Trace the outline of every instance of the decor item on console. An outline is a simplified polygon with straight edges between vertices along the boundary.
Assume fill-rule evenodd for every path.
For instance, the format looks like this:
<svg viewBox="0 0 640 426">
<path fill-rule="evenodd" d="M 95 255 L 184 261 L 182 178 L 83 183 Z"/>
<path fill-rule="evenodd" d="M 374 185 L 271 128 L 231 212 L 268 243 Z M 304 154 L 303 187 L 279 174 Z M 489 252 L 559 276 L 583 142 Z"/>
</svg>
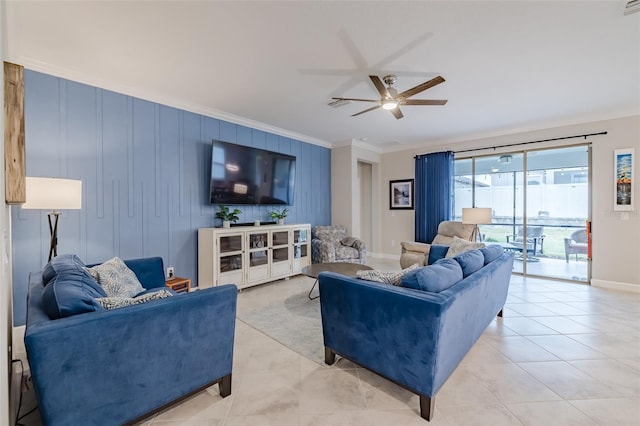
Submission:
<svg viewBox="0 0 640 426">
<path fill-rule="evenodd" d="M 513 252 L 505 252 L 500 245 L 492 245 L 484 248 L 469 250 L 451 258 L 438 260 L 433 265 L 416 269 L 405 274 L 398 286 L 359 279 L 324 271 L 318 276 L 323 334 L 325 349 L 325 364 L 333 364 L 337 354 L 384 377 L 418 395 L 420 400 L 420 415 L 430 421 L 434 415 L 436 394 L 495 317 L 500 316 L 507 297 L 514 258 Z"/>
<path fill-rule="evenodd" d="M 335 226 L 314 226 L 312 229 L 312 238 L 311 242 L 312 256 L 312 263 L 318 263 L 343 262 L 366 264 L 366 245 L 364 241 L 354 237 L 348 236 L 346 228 L 340 224 Z"/>
<path fill-rule="evenodd" d="M 431 244 L 416 242 L 409 242 L 407 241 L 401 242 L 401 250 L 400 264 L 403 269 L 414 263 L 418 263 L 421 265 L 427 265 L 430 251 L 432 245 L 450 246 L 454 242 L 454 237 L 458 237 L 470 242 L 475 229 L 475 225 L 452 221 L 442 221 L 438 226 L 438 232 Z"/>
<path fill-rule="evenodd" d="M 219 205 L 220 210 L 216 214 L 216 218 L 222 219 L 224 228 L 229 228 L 231 222 L 236 222 L 240 219 L 238 215 L 242 213 L 242 211 L 236 208 L 232 212 L 228 207 L 224 205 Z"/>
<path fill-rule="evenodd" d="M 105 310 L 97 300 L 107 295 L 76 255 L 61 255 L 49 262 L 42 271 L 30 273 L 27 301 L 27 321 L 24 340 L 43 425 L 97 425 L 133 423 L 170 405 L 175 401 L 218 383 L 222 398 L 230 395 L 237 296 L 237 286 L 225 285 L 124 307 L 112 306 L 115 299 L 130 300 L 122 297 L 111 299 L 105 306 L 119 309 Z M 133 291 L 139 284 L 144 291 L 134 298 L 141 298 L 167 292 L 162 257 L 124 260 L 128 273 L 135 275 L 135 281 L 124 291 Z M 95 271 L 102 278 L 113 275 L 113 270 L 98 267 Z M 119 271 L 122 267 L 119 261 L 110 261 Z M 114 290 L 124 290 L 115 285 Z"/>
<path fill-rule="evenodd" d="M 284 224 L 284 220 L 288 214 L 288 210 L 289 209 L 285 208 L 280 211 L 276 210 L 271 211 L 269 214 L 270 217 L 274 219 L 278 219 L 278 224 Z"/>
<path fill-rule="evenodd" d="M 82 181 L 56 178 L 30 177 L 26 177 L 26 202 L 22 206 L 23 209 L 30 209 L 51 210 L 47 215 L 49 224 L 50 236 L 50 247 L 48 261 L 57 255 L 57 240 L 58 220 L 60 213 L 58 210 L 79 210 L 82 206 Z"/>
</svg>

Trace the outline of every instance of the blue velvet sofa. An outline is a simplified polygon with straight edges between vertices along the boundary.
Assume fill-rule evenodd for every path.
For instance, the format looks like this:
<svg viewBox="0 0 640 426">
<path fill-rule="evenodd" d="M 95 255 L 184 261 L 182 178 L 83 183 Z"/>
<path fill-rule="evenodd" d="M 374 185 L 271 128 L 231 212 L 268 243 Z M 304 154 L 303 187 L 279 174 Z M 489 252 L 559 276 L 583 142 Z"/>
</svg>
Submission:
<svg viewBox="0 0 640 426">
<path fill-rule="evenodd" d="M 494 318 L 501 315 L 506 300 L 513 262 L 513 254 L 503 252 L 502 247 L 494 246 L 466 251 L 451 258 L 438 260 L 432 265 L 419 268 L 404 275 L 401 286 L 378 283 L 329 272 L 322 272 L 318 277 L 326 364 L 333 364 L 337 354 L 382 376 L 419 395 L 421 416 L 430 421 L 434 412 L 435 395 Z"/>
<path fill-rule="evenodd" d="M 224 397 L 230 394 L 237 295 L 237 287 L 226 285 L 112 310 L 101 309 L 92 299 L 92 286 L 76 256 L 76 260 L 54 268 L 48 264 L 43 271 L 31 273 L 29 279 L 25 341 L 29 364 L 43 423 L 47 425 L 117 425 L 135 422 L 215 383 L 219 383 L 220 394 Z M 164 288 L 165 280 L 162 258 L 156 257 L 124 261 L 145 289 Z M 46 287 L 57 285 L 55 293 L 56 312 L 63 312 L 63 317 L 52 319 L 51 299 L 43 285 L 43 272 Z"/>
</svg>

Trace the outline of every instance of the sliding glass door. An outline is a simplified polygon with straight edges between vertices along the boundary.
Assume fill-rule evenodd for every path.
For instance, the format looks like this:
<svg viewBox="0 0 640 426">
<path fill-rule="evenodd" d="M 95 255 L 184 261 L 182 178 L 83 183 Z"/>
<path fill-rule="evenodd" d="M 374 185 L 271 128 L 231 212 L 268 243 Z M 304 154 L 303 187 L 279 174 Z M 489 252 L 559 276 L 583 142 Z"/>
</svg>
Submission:
<svg viewBox="0 0 640 426">
<path fill-rule="evenodd" d="M 506 250 L 514 252 L 516 256 L 514 272 L 538 276 L 581 281 L 588 281 L 589 270 L 587 258 L 586 223 L 589 217 L 589 146 L 579 146 L 518 152 L 461 159 L 455 160 L 454 220 L 461 220 L 462 207 L 492 207 L 492 224 L 480 224 L 480 237 L 487 244 L 499 244 Z"/>
</svg>

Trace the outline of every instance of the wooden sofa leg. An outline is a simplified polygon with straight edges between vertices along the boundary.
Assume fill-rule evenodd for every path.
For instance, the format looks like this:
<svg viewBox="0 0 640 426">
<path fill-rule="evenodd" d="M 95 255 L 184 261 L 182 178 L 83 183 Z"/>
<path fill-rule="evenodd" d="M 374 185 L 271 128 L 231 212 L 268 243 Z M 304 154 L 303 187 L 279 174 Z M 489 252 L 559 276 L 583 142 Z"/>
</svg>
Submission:
<svg viewBox="0 0 640 426">
<path fill-rule="evenodd" d="M 335 362 L 336 355 L 334 351 L 327 347 L 325 347 L 325 363 L 328 365 L 333 365 Z"/>
<path fill-rule="evenodd" d="M 430 397 L 423 395 L 419 395 L 420 401 L 420 416 L 428 421 L 430 421 L 433 417 L 435 409 L 435 397 Z"/>
<path fill-rule="evenodd" d="M 502 309 L 498 312 L 497 316 L 499 317 L 503 317 L 503 309 Z"/>
<path fill-rule="evenodd" d="M 219 389 L 221 397 L 225 398 L 231 394 L 232 374 L 231 374 L 224 376 L 219 383 Z"/>
</svg>

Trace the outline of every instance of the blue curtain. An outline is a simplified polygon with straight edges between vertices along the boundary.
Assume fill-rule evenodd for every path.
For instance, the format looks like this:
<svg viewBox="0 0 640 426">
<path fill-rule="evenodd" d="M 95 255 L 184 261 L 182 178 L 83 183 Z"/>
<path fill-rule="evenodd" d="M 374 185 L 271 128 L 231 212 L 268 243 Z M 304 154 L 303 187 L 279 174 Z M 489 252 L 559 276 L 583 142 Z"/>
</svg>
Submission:
<svg viewBox="0 0 640 426">
<path fill-rule="evenodd" d="M 454 155 L 452 151 L 442 152 L 422 155 L 415 157 L 415 241 L 430 243 L 436 235 L 439 222 L 450 220 L 452 211 L 453 176 L 454 168 Z"/>
</svg>

